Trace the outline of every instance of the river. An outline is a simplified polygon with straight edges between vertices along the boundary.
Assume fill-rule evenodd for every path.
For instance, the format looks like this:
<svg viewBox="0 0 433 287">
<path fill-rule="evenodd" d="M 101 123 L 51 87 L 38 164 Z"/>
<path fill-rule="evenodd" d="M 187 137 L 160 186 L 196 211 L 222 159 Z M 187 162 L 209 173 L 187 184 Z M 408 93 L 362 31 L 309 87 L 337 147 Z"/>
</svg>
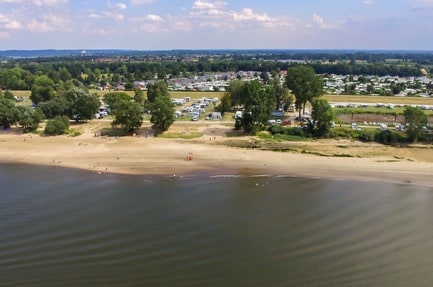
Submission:
<svg viewBox="0 0 433 287">
<path fill-rule="evenodd" d="M 427 286 L 433 281 L 433 191 L 431 187 L 347 181 L 336 181 L 270 176 L 226 176 L 192 175 L 174 179 L 162 176 L 135 176 L 104 174 L 63 168 L 8 164 L 0 164 L 0 286 L 295 286 Z"/>
</svg>

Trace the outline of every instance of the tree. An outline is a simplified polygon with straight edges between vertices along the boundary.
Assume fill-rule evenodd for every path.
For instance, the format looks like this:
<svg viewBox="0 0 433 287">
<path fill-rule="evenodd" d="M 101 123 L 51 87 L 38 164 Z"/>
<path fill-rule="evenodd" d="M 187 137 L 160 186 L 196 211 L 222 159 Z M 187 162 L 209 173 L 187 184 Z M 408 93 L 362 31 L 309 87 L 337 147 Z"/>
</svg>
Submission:
<svg viewBox="0 0 433 287">
<path fill-rule="evenodd" d="M 105 94 L 103 98 L 104 103 L 108 105 L 112 111 L 113 110 L 116 108 L 117 103 L 125 101 L 131 101 L 131 98 L 128 94 L 124 92 L 108 92 L 110 93 Z"/>
<path fill-rule="evenodd" d="M 4 98 L 9 99 L 15 101 L 16 101 L 16 99 L 12 92 L 10 90 L 6 90 L 3 95 Z"/>
<path fill-rule="evenodd" d="M 41 102 L 45 102 L 51 100 L 55 93 L 54 83 L 48 76 L 45 75 L 41 76 L 37 76 L 31 90 L 31 94 L 30 98 L 34 104 L 38 104 Z"/>
<path fill-rule="evenodd" d="M 148 101 L 147 105 L 152 115 L 150 121 L 153 125 L 153 128 L 158 132 L 162 132 L 167 130 L 174 122 L 174 111 L 173 104 L 171 101 L 167 85 L 164 81 L 159 81 L 155 83 L 148 85 Z"/>
<path fill-rule="evenodd" d="M 18 117 L 18 124 L 22 127 L 24 132 L 31 132 L 37 130 L 40 124 L 44 118 L 44 116 L 43 112 L 39 109 L 34 110 L 30 107 L 26 106 L 17 106 L 18 112 L 19 110 Z"/>
<path fill-rule="evenodd" d="M 428 120 L 427 116 L 423 111 L 421 108 L 417 107 L 407 106 L 404 111 L 404 113 L 405 123 L 407 128 L 406 132 L 408 137 L 408 140 L 412 142 L 416 141 L 423 132 L 423 127 L 427 124 Z"/>
<path fill-rule="evenodd" d="M 124 99 L 116 102 L 112 111 L 112 115 L 115 116 L 111 126 L 115 126 L 119 125 L 123 127 L 126 132 L 133 132 L 141 127 L 143 120 L 143 116 L 142 107 L 138 103 L 132 102 L 129 100 Z"/>
<path fill-rule="evenodd" d="M 68 130 L 70 125 L 69 120 L 69 118 L 65 116 L 58 116 L 53 119 L 48 121 L 45 128 L 44 133 L 48 135 L 60 135 L 64 134 Z"/>
<path fill-rule="evenodd" d="M 82 121 L 91 120 L 99 110 L 100 105 L 100 101 L 98 96 L 95 94 L 92 95 L 88 94 L 86 95 L 82 95 L 78 97 L 71 107 L 71 111 L 74 119 L 77 121 Z"/>
<path fill-rule="evenodd" d="M 150 103 L 153 103 L 157 97 L 162 96 L 170 97 L 169 96 L 169 94 L 168 87 L 165 81 L 158 81 L 153 84 L 148 84 L 147 88 L 148 88 L 147 94 L 147 98 Z"/>
<path fill-rule="evenodd" d="M 331 126 L 331 122 L 333 119 L 333 111 L 330 105 L 327 100 L 323 99 L 317 99 L 317 98 L 312 101 L 312 114 L 311 114 L 313 126 L 313 133 L 319 136 L 323 136 L 329 133 Z"/>
<path fill-rule="evenodd" d="M 159 96 L 161 97 L 157 97 L 150 107 L 151 113 L 152 115 L 150 121 L 153 125 L 153 128 L 159 132 L 165 131 L 175 122 L 173 105 L 169 97 L 163 96 Z"/>
<path fill-rule="evenodd" d="M 11 99 L 0 98 L 0 126 L 1 126 L 5 129 L 9 128 L 17 122 L 18 118 L 19 112 L 14 101 L 10 100 Z"/>
<path fill-rule="evenodd" d="M 272 86 L 268 86 L 264 87 L 261 83 L 256 80 L 253 81 L 245 82 L 242 87 L 240 93 L 240 102 L 244 109 L 242 118 L 241 119 L 241 124 L 245 132 L 249 133 L 254 132 L 259 129 L 266 124 L 270 117 L 271 113 L 275 106 L 275 91 Z"/>
<path fill-rule="evenodd" d="M 292 92 L 296 98 L 295 103 L 296 107 L 299 111 L 299 117 L 301 117 L 301 110 L 305 110 L 305 106 L 307 102 L 311 102 L 314 98 L 319 96 L 323 94 L 323 81 L 321 77 L 317 75 L 311 67 L 304 65 L 301 65 L 288 69 L 286 79 L 286 85 Z"/>
<path fill-rule="evenodd" d="M 282 85 L 279 78 L 275 77 L 272 81 L 272 84 L 275 90 L 276 100 L 276 109 L 280 109 L 286 111 L 287 111 L 294 101 L 294 98 L 292 94 L 290 94 L 286 86 Z"/>
<path fill-rule="evenodd" d="M 70 108 L 70 104 L 63 96 L 59 95 L 54 97 L 50 100 L 45 102 L 41 102 L 38 106 L 44 114 L 47 119 L 52 119 L 56 117 L 57 116 L 63 116 L 67 114 Z"/>
<path fill-rule="evenodd" d="M 135 90 L 134 97 L 133 96 L 134 101 L 138 103 L 139 104 L 141 105 L 139 106 L 144 106 L 145 100 L 143 89 L 142 91 L 140 88 L 136 88 Z"/>
<path fill-rule="evenodd" d="M 215 108 L 215 111 L 219 112 L 223 115 L 225 114 L 223 113 L 230 111 L 232 107 L 232 103 L 230 95 L 231 94 L 225 93 L 221 99 L 221 101 L 219 105 Z"/>
</svg>

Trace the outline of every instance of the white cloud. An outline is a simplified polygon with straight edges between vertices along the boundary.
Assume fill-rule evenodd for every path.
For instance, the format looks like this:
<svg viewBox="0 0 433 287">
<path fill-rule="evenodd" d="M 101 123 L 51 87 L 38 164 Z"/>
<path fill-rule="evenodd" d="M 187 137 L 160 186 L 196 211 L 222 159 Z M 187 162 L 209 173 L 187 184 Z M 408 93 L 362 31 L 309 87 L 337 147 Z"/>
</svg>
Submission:
<svg viewBox="0 0 433 287">
<path fill-rule="evenodd" d="M 116 2 L 115 7 L 122 10 L 127 9 L 127 5 L 123 3 L 117 3 Z"/>
<path fill-rule="evenodd" d="M 277 27 L 289 27 L 294 25 L 285 18 L 277 18 L 268 16 L 266 13 L 257 13 L 250 8 L 244 8 L 239 11 L 235 11 L 226 9 L 227 3 L 222 1 L 217 1 L 213 2 L 202 0 L 196 0 L 193 5 L 192 10 L 189 15 L 190 21 L 198 21 L 200 27 L 203 27 L 215 29 L 221 29 L 228 28 L 233 30 L 240 29 L 272 28 Z"/>
<path fill-rule="evenodd" d="M 365 5 L 371 5 L 375 4 L 375 0 L 364 0 L 362 3 Z"/>
<path fill-rule="evenodd" d="M 16 4 L 21 3 L 25 0 L 0 0 L 0 3 L 12 4 Z"/>
<path fill-rule="evenodd" d="M 52 15 L 52 14 L 50 15 L 45 15 L 40 18 L 42 19 L 34 19 L 30 21 L 27 25 L 27 27 L 30 31 L 39 32 L 44 32 L 65 31 L 69 31 L 70 22 L 65 18 L 61 16 Z"/>
<path fill-rule="evenodd" d="M 127 5 L 124 3 L 118 2 L 120 3 L 112 3 L 109 1 L 108 0 L 106 7 L 107 5 L 108 9 L 113 10 L 123 10 L 127 9 Z"/>
<path fill-rule="evenodd" d="M 218 1 L 214 2 L 210 2 L 206 1 L 196 0 L 193 5 L 193 9 L 203 10 L 201 9 L 207 10 L 211 10 L 220 9 L 224 8 L 227 4 L 226 2 Z"/>
<path fill-rule="evenodd" d="M 124 19 L 124 15 L 119 13 L 109 11 L 105 11 L 103 12 L 104 16 L 111 18 L 117 21 L 123 21 Z"/>
<path fill-rule="evenodd" d="M 314 14 L 313 17 L 313 21 L 317 26 L 318 24 L 319 28 L 323 30 L 328 29 L 333 29 L 338 28 L 337 26 L 329 23 L 326 23 L 324 20 L 324 18 L 316 14 Z"/>
<path fill-rule="evenodd" d="M 146 18 L 145 16 L 146 20 L 154 22 L 159 22 L 164 21 L 162 17 L 158 15 L 150 14 L 151 15 L 147 15 Z"/>
<path fill-rule="evenodd" d="M 100 15 L 95 13 L 90 13 L 89 18 L 94 19 L 99 19 L 103 17 L 103 16 Z"/>
<path fill-rule="evenodd" d="M 133 5 L 149 4 L 154 2 L 157 0 L 131 0 L 130 4 L 131 3 Z"/>
<path fill-rule="evenodd" d="M 15 29 L 21 29 L 22 27 L 21 23 L 15 20 L 12 20 L 5 16 L 1 14 L 0 15 L 0 26 L 1 28 L 17 30 Z"/>
<path fill-rule="evenodd" d="M 33 4 L 37 6 L 55 6 L 60 4 L 64 4 L 68 2 L 68 0 L 33 0 Z"/>
</svg>

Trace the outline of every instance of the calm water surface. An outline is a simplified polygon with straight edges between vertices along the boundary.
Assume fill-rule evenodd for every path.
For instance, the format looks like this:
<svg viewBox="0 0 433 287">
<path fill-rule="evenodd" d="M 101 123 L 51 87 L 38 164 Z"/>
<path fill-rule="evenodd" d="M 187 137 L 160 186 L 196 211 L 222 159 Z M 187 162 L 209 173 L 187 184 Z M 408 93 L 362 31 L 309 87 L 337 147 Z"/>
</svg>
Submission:
<svg viewBox="0 0 433 287">
<path fill-rule="evenodd" d="M 192 176 L 174 180 L 164 177 L 104 175 L 61 168 L 0 164 L 0 286 L 339 286 L 427 286 L 433 282 L 433 189 L 425 187 L 343 181 L 329 181 L 280 177 L 226 177 Z"/>
</svg>

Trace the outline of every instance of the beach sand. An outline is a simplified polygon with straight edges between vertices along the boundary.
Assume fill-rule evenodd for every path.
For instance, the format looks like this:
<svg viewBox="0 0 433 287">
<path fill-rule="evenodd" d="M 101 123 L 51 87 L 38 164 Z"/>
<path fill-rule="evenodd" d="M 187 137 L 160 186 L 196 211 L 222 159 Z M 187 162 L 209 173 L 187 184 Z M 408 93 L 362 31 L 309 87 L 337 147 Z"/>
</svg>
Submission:
<svg viewBox="0 0 433 287">
<path fill-rule="evenodd" d="M 239 174 L 263 174 L 324 179 L 387 182 L 433 186 L 433 150 L 428 146 L 397 148 L 374 144 L 366 144 L 344 140 L 328 140 L 288 143 L 290 152 L 281 152 L 262 150 L 258 148 L 240 148 L 227 146 L 232 141 L 256 142 L 254 137 L 228 138 L 225 133 L 230 131 L 229 127 L 217 123 L 197 126 L 192 129 L 203 133 L 202 137 L 195 139 L 176 139 L 148 137 L 146 130 L 134 137 L 107 137 L 95 136 L 95 127 L 81 127 L 82 136 L 74 137 L 62 136 L 48 137 L 10 132 L 1 132 L 0 137 L 0 162 L 6 163 L 10 162 L 43 165 L 54 165 L 87 170 L 98 173 L 144 174 L 151 175 L 175 175 L 204 173 L 216 175 Z M 170 132 L 186 131 L 186 124 L 173 125 Z"/>
</svg>

